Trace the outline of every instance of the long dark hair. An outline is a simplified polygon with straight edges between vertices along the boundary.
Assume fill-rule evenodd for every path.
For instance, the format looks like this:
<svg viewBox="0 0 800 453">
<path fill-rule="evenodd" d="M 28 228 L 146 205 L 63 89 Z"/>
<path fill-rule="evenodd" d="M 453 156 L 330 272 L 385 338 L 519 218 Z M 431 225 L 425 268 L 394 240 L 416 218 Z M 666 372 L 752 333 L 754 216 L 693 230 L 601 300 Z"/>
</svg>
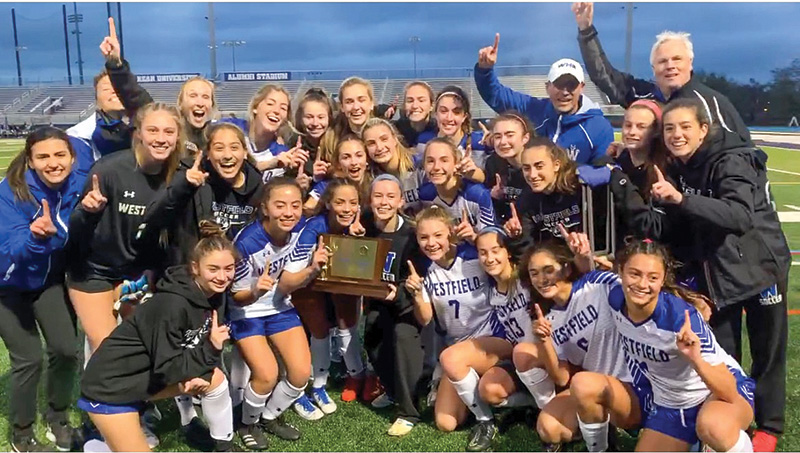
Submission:
<svg viewBox="0 0 800 453">
<path fill-rule="evenodd" d="M 361 201 L 362 196 L 360 187 L 354 182 L 346 178 L 333 178 L 327 185 L 324 192 L 320 198 L 313 212 L 314 216 L 327 212 L 327 206 L 331 201 L 336 190 L 341 187 L 346 186 L 354 187 L 359 197 L 359 205 Z"/>
<path fill-rule="evenodd" d="M 547 253 L 565 269 L 568 269 L 566 280 L 571 283 L 577 280 L 582 274 L 578 269 L 574 262 L 575 258 L 574 254 L 563 240 L 548 240 L 530 247 L 524 253 L 520 262 L 519 268 L 520 282 L 530 291 L 532 304 L 534 303 L 539 304 L 544 314 L 547 313 L 555 303 L 551 300 L 543 298 L 534 287 L 530 279 L 529 269 L 531 258 L 538 253 Z"/>
<path fill-rule="evenodd" d="M 19 201 L 29 202 L 34 200 L 27 183 L 25 179 L 25 174 L 29 167 L 32 157 L 32 150 L 33 146 L 40 142 L 52 139 L 60 140 L 64 142 L 72 157 L 75 158 L 75 152 L 66 133 L 60 129 L 50 126 L 44 126 L 36 129 L 28 134 L 23 150 L 18 153 L 11 162 L 7 169 L 6 176 L 9 186 L 14 194 L 15 198 Z"/>
<path fill-rule="evenodd" d="M 673 259 L 668 249 L 663 245 L 649 239 L 638 239 L 630 238 L 623 250 L 617 253 L 615 257 L 615 270 L 617 274 L 621 275 L 624 268 L 628 261 L 635 255 L 642 254 L 651 256 L 655 256 L 660 259 L 663 264 L 665 271 L 664 282 L 662 286 L 662 291 L 669 293 L 684 300 L 697 307 L 702 303 L 708 304 L 713 308 L 714 302 L 697 292 L 677 283 L 676 280 L 676 271 L 682 264 Z"/>
<path fill-rule="evenodd" d="M 576 172 L 577 166 L 575 162 L 570 158 L 565 150 L 557 145 L 547 137 L 536 136 L 531 138 L 523 151 L 523 154 L 532 148 L 543 147 L 547 150 L 548 154 L 553 161 L 559 161 L 560 165 L 559 170 L 557 171 L 554 183 L 554 192 L 573 195 L 579 190 L 579 183 Z"/>
</svg>

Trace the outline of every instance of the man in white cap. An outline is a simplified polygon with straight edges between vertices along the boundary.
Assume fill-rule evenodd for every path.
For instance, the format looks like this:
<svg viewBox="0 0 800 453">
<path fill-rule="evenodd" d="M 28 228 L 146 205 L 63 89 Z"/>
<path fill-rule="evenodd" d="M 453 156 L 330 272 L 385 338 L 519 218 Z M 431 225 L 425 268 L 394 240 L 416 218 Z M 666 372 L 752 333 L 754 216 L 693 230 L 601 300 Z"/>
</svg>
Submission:
<svg viewBox="0 0 800 453">
<path fill-rule="evenodd" d="M 609 145 L 613 140 L 613 129 L 608 120 L 604 118 L 599 106 L 583 94 L 584 85 L 584 73 L 580 64 L 574 60 L 565 58 L 557 61 L 551 66 L 545 85 L 549 98 L 537 98 L 511 89 L 501 84 L 493 69 L 496 62 L 500 34 L 496 34 L 494 45 L 483 48 L 479 52 L 474 76 L 478 91 L 485 102 L 498 114 L 510 110 L 515 110 L 529 118 L 534 126 L 537 135 L 547 137 L 566 150 L 571 158 L 580 164 L 588 164 L 604 156 Z"/>
</svg>

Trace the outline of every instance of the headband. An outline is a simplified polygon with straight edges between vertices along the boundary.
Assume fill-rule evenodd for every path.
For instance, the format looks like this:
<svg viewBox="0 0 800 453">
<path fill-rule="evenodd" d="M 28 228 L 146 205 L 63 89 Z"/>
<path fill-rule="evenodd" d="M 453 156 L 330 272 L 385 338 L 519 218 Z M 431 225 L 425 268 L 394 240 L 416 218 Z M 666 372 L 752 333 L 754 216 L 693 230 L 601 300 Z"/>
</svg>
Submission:
<svg viewBox="0 0 800 453">
<path fill-rule="evenodd" d="M 646 108 L 652 111 L 657 120 L 657 121 L 661 122 L 662 116 L 662 110 L 658 103 L 654 101 L 647 99 L 641 99 L 637 100 L 629 105 L 629 108 L 636 106 L 641 106 Z"/>
</svg>

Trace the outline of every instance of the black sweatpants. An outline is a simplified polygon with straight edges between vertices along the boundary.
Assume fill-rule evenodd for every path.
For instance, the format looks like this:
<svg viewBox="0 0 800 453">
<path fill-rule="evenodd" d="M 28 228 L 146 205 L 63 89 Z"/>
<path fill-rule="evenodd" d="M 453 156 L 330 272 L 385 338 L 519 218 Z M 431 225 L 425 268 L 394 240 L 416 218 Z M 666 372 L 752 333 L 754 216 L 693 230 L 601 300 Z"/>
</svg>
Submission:
<svg viewBox="0 0 800 453">
<path fill-rule="evenodd" d="M 755 400 L 755 421 L 758 428 L 770 432 L 775 435 L 781 435 L 784 431 L 786 392 L 786 356 L 788 336 L 787 293 L 788 278 L 777 284 L 777 293 L 781 298 L 774 297 L 764 300 L 758 295 L 739 303 L 723 308 L 713 315 L 710 323 L 718 343 L 741 363 L 742 349 L 742 308 L 746 313 L 746 325 L 752 360 L 752 368 L 749 374 L 756 381 Z"/>
<path fill-rule="evenodd" d="M 423 366 L 423 353 L 420 335 L 421 328 L 412 312 L 397 317 L 382 301 L 371 301 L 366 314 L 365 324 L 364 347 L 371 362 L 386 391 L 394 400 L 397 405 L 397 416 L 416 424 L 420 419 L 418 402 L 420 382 Z"/>
<path fill-rule="evenodd" d="M 75 384 L 78 359 L 78 341 L 76 327 L 76 315 L 68 299 L 64 283 L 57 283 L 42 291 L 22 293 L 0 293 L 0 335 L 9 353 L 11 365 L 11 373 L 9 397 L 12 425 L 18 429 L 27 427 L 35 421 L 37 408 L 37 391 L 42 370 L 43 355 L 40 330 L 45 340 L 48 359 L 46 388 L 50 414 L 61 416 L 72 402 L 72 391 Z"/>
</svg>

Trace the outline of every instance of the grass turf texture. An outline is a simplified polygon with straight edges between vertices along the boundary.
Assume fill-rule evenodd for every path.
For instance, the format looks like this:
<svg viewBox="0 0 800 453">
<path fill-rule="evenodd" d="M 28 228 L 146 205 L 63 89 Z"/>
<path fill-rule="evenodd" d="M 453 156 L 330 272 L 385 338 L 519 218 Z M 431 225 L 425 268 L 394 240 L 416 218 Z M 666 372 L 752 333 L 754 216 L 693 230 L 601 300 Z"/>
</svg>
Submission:
<svg viewBox="0 0 800 453">
<path fill-rule="evenodd" d="M 339 409 L 333 414 L 315 422 L 304 421 L 291 410 L 286 416 L 288 421 L 301 429 L 303 433 L 302 439 L 296 442 L 281 441 L 270 435 L 270 451 L 463 451 L 471 423 L 451 434 L 436 431 L 433 421 L 432 409 L 424 409 L 422 423 L 416 426 L 408 436 L 400 439 L 391 438 L 385 433 L 393 419 L 393 408 L 375 410 L 361 403 L 344 403 L 339 400 L 341 385 L 331 385 L 331 396 L 336 399 Z M 786 432 L 778 444 L 780 451 L 800 451 L 800 316 L 790 316 L 787 373 Z M 156 429 L 162 443 L 156 450 L 165 451 L 191 451 L 180 434 L 178 413 L 171 401 L 163 401 L 158 404 L 165 418 Z M 542 447 L 534 431 L 518 422 L 498 436 L 494 445 L 495 451 L 540 451 Z M 800 175 L 770 172 L 772 187 L 779 211 L 792 210 L 785 205 L 800 206 Z M 770 157 L 769 167 L 800 174 L 800 152 L 777 148 L 763 147 Z M 0 398 L 0 450 L 10 451 L 7 398 Z M 800 309 L 800 266 L 793 266 L 790 274 L 789 295 L 789 309 Z M 0 140 L 0 168 L 4 168 L 24 145 L 23 140 Z M 0 343 L 0 393 L 7 395 L 10 375 L 8 354 Z M 792 249 L 800 249 L 800 224 L 786 223 L 783 227 Z M 623 449 L 632 451 L 635 441 L 623 435 L 620 440 Z M 37 421 L 36 430 L 38 439 L 45 441 L 45 426 Z M 80 421 L 79 411 L 73 407 L 70 411 L 71 420 L 76 427 Z M 46 402 L 42 397 L 45 388 L 41 385 L 39 406 L 43 414 L 46 409 Z M 581 442 L 566 446 L 568 450 L 585 451 L 585 447 Z M 749 369 L 750 361 L 745 340 L 745 369 Z M 77 399 L 78 389 L 76 384 L 75 395 Z"/>
</svg>

